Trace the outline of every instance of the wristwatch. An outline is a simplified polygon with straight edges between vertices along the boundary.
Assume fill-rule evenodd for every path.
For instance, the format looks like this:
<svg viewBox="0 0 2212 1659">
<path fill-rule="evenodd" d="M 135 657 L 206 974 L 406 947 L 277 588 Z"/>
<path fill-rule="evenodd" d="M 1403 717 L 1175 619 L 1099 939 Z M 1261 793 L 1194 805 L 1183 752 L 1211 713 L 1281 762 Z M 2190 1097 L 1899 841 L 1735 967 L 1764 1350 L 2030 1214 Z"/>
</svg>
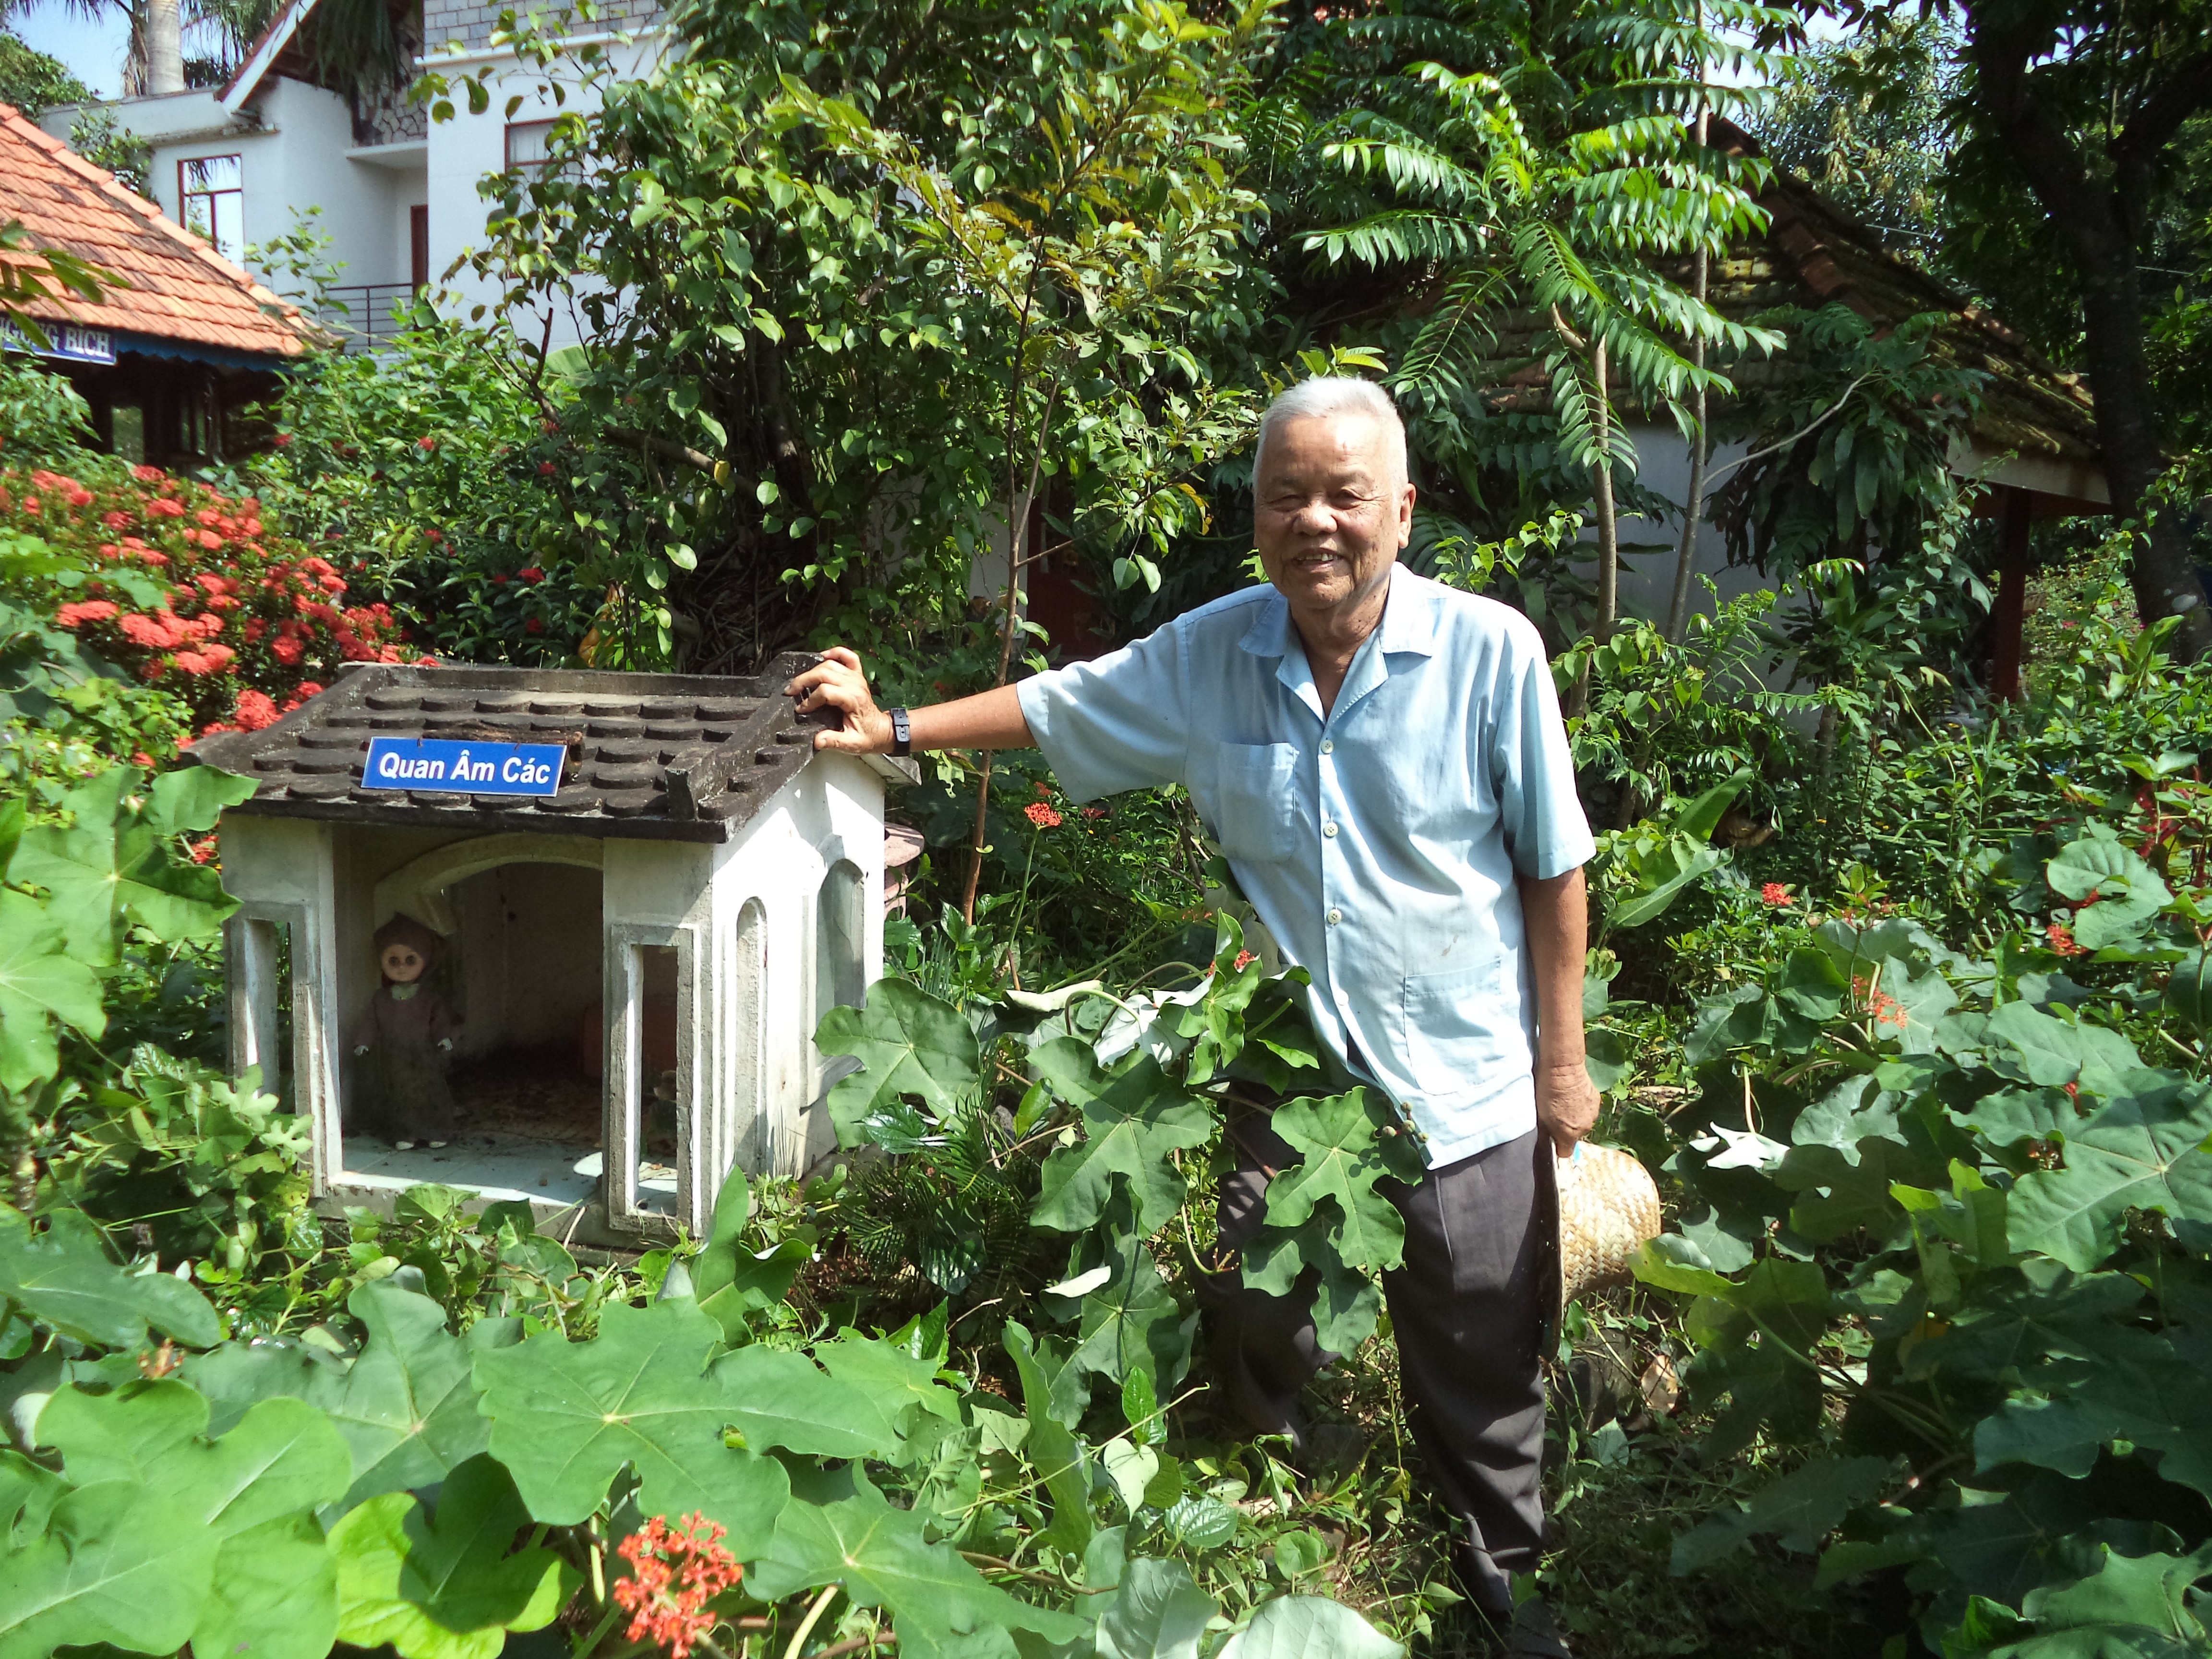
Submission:
<svg viewBox="0 0 2212 1659">
<path fill-rule="evenodd" d="M 892 726 L 893 742 L 890 752 L 894 757 L 908 757 L 911 752 L 911 732 L 908 709 L 903 707 L 896 707 L 888 711 Z"/>
</svg>

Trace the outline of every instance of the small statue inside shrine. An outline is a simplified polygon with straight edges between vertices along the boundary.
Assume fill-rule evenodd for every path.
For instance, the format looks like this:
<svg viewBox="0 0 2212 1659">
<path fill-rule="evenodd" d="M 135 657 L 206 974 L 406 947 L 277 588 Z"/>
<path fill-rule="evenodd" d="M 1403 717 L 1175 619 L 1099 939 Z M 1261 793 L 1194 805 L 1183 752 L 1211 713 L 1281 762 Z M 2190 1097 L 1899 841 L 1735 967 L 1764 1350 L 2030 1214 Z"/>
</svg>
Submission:
<svg viewBox="0 0 2212 1659">
<path fill-rule="evenodd" d="M 455 1105 L 446 1076 L 457 1022 L 445 1000 L 425 980 L 440 952 L 441 940 L 430 928 L 400 915 L 380 927 L 373 937 L 383 983 L 355 1023 L 348 1045 L 358 1060 L 353 1115 L 356 1128 L 382 1136 L 404 1152 L 421 1143 L 433 1148 L 444 1147 L 454 1131 Z"/>
</svg>

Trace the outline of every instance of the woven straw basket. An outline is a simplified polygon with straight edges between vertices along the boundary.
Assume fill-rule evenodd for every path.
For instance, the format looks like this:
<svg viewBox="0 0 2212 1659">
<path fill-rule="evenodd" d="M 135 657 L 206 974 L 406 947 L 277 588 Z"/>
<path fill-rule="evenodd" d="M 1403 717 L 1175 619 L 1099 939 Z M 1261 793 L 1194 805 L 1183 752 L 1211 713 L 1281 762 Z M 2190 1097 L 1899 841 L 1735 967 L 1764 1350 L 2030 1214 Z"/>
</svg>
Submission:
<svg viewBox="0 0 2212 1659">
<path fill-rule="evenodd" d="M 1637 1158 L 1624 1152 L 1585 1141 L 1578 1145 L 1571 1157 L 1556 1162 L 1560 1236 L 1561 1306 L 1590 1290 L 1629 1279 L 1629 1263 L 1644 1243 L 1660 1234 L 1662 1224 L 1659 1195 L 1651 1176 Z"/>
</svg>

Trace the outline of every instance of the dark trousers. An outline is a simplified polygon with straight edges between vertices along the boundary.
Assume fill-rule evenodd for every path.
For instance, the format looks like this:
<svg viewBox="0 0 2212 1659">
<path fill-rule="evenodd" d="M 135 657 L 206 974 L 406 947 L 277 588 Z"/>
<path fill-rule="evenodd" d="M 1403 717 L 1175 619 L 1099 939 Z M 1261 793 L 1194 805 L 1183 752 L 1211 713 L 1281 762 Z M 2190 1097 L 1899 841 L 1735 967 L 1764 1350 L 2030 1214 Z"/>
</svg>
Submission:
<svg viewBox="0 0 2212 1659">
<path fill-rule="evenodd" d="M 1389 1180 L 1379 1186 L 1406 1218 L 1404 1266 L 1382 1279 L 1415 1439 L 1443 1503 L 1464 1526 L 1462 1570 L 1470 1594 L 1493 1613 L 1510 1609 L 1510 1574 L 1535 1568 L 1544 1531 L 1540 1480 L 1546 1407 L 1539 1346 L 1556 1297 L 1556 1197 L 1545 1138 L 1536 1131 L 1438 1170 L 1412 1188 Z M 1333 1356 L 1317 1345 L 1308 1285 L 1280 1298 L 1247 1288 L 1234 1268 L 1200 1285 L 1213 1360 L 1232 1404 L 1255 1432 L 1304 1437 L 1298 1390 Z M 1243 1114 L 1232 1125 L 1240 1166 L 1220 1182 L 1218 1220 L 1221 1245 L 1240 1249 L 1265 1223 L 1265 1191 L 1272 1172 L 1298 1159 L 1257 1112 Z"/>
</svg>

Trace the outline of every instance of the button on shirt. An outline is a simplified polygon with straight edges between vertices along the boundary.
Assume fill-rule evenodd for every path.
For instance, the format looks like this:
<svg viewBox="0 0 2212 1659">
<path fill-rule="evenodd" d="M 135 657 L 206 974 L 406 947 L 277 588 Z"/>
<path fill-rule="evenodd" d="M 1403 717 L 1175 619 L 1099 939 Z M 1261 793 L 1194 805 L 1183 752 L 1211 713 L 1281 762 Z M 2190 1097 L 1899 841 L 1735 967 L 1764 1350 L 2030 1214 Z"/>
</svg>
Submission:
<svg viewBox="0 0 2212 1659">
<path fill-rule="evenodd" d="M 1580 866 L 1594 854 L 1540 635 L 1522 616 L 1498 603 L 1454 591 L 1396 568 L 1381 624 L 1359 647 L 1327 716 L 1285 601 L 1273 586 L 1249 589 L 1188 613 L 1129 647 L 1024 681 L 1017 690 L 1027 724 L 1069 796 L 1080 802 L 1126 789 L 1183 784 L 1287 961 L 1306 967 L 1315 985 L 1308 1004 L 1319 1036 L 1341 1062 L 1389 1094 L 1421 1133 L 1429 1164 L 1439 1168 L 1527 1133 L 1534 1126 L 1534 1054 L 1537 1020 L 1516 876 L 1548 879 Z"/>
</svg>

